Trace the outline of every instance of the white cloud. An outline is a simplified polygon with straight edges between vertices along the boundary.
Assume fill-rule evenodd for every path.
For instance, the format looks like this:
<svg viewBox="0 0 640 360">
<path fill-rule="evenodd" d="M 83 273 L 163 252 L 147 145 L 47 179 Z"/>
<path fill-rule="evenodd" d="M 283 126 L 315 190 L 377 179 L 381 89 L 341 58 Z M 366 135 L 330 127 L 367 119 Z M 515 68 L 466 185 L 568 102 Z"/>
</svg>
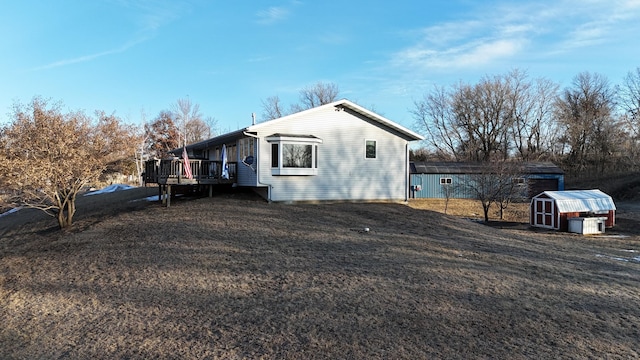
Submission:
<svg viewBox="0 0 640 360">
<path fill-rule="evenodd" d="M 438 50 L 418 46 L 406 50 L 396 56 L 395 65 L 415 68 L 430 69 L 448 69 L 478 67 L 484 65 L 513 56 L 523 47 L 523 40 L 515 39 L 499 39 L 488 41 L 477 41 L 446 49 Z"/>
<path fill-rule="evenodd" d="M 565 4 L 574 6 L 578 9 L 573 22 L 569 24 L 566 34 L 559 34 L 558 41 L 554 44 L 556 51 L 553 53 L 565 53 L 576 49 L 597 46 L 631 36 L 635 37 L 640 23 L 640 0 L 600 1 L 596 0 L 579 4 L 571 2 Z M 560 18 L 555 21 L 561 22 Z"/>
<path fill-rule="evenodd" d="M 572 0 L 550 1 L 523 4 L 503 3 L 499 1 L 484 3 L 481 8 L 460 16 L 464 20 L 447 22 L 432 25 L 414 33 L 419 35 L 413 45 L 408 46 L 392 55 L 392 65 L 401 66 L 411 71 L 424 71 L 442 69 L 454 70 L 472 68 L 517 59 L 550 56 L 580 48 L 592 47 L 613 40 L 617 37 L 627 36 L 640 26 L 640 0 L 620 0 L 606 1 L 602 0 L 580 1 Z"/>
<path fill-rule="evenodd" d="M 114 49 L 92 54 L 62 60 L 51 63 L 31 69 L 33 71 L 45 70 L 69 65 L 86 62 L 102 57 L 119 53 L 122 53 L 140 43 L 146 39 L 139 39 L 141 40 L 132 41 L 126 44 L 119 48 Z"/>
</svg>

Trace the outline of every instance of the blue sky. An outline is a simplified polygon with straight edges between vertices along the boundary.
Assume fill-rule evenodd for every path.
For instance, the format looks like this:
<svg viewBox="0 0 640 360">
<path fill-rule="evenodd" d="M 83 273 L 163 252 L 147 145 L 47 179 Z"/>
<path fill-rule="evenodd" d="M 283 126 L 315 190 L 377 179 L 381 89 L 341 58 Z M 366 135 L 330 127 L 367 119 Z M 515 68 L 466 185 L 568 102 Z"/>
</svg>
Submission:
<svg viewBox="0 0 640 360">
<path fill-rule="evenodd" d="M 260 118 L 263 100 L 277 94 L 285 105 L 297 102 L 299 89 L 320 82 L 332 82 L 339 86 L 341 98 L 347 98 L 409 128 L 414 128 L 409 108 L 435 85 L 448 86 L 460 81 L 474 83 L 484 76 L 503 74 L 515 68 L 527 71 L 531 78 L 546 77 L 566 88 L 574 76 L 583 71 L 602 73 L 614 84 L 620 83 L 626 74 L 640 66 L 640 0 L 601 0 L 482 1 L 460 0 L 439 1 L 317 0 L 252 1 L 160 0 L 21 0 L 3 2 L 0 21 L 0 122 L 5 122 L 15 100 L 26 104 L 35 95 L 62 101 L 68 110 L 105 110 L 133 123 L 140 123 L 142 111 L 150 121 L 162 110 L 171 109 L 178 99 L 187 97 L 199 105 L 203 115 L 217 118 L 219 131 L 229 131 L 250 125 L 252 111 Z"/>
</svg>

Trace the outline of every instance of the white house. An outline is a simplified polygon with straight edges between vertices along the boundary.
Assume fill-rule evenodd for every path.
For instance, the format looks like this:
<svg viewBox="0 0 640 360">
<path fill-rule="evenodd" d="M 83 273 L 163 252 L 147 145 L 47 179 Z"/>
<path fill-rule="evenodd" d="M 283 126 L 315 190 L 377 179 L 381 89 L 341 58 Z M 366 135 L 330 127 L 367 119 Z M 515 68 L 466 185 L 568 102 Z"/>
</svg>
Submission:
<svg viewBox="0 0 640 360">
<path fill-rule="evenodd" d="M 338 101 L 269 121 L 252 125 L 242 129 L 187 146 L 194 179 L 186 179 L 180 166 L 161 166 L 156 161 L 155 168 L 148 166 L 146 180 L 165 186 L 175 184 L 215 184 L 223 182 L 232 182 L 238 186 L 252 188 L 269 201 L 278 202 L 313 201 L 406 201 L 409 196 L 409 142 L 423 139 L 422 136 L 348 100 L 344 99 Z M 228 180 L 220 176 L 225 165 L 229 168 Z M 223 164 L 223 148 L 228 160 Z M 173 153 L 180 154 L 183 149 L 176 149 Z"/>
</svg>

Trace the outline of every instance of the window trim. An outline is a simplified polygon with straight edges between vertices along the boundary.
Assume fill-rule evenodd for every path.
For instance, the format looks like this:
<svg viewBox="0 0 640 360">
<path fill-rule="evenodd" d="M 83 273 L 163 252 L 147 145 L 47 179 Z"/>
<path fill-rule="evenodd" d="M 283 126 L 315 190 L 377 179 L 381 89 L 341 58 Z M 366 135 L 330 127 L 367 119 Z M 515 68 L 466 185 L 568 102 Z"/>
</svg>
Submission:
<svg viewBox="0 0 640 360">
<path fill-rule="evenodd" d="M 298 175 L 302 176 L 313 175 L 318 175 L 318 144 L 322 144 L 322 140 L 314 136 L 306 135 L 287 135 L 275 134 L 264 138 L 270 144 L 271 160 L 271 174 L 275 176 L 293 176 Z M 311 146 L 312 157 L 311 160 L 311 167 L 307 168 L 283 167 L 283 145 L 290 145 Z M 277 167 L 273 157 L 273 153 L 274 145 L 277 145 Z"/>
</svg>

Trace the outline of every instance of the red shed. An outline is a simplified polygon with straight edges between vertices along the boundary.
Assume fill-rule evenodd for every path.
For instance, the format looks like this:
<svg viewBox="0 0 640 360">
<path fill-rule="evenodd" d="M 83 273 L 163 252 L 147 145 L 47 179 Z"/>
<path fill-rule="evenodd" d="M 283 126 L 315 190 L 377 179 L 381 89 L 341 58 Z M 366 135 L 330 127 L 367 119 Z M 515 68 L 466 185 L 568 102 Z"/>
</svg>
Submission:
<svg viewBox="0 0 640 360">
<path fill-rule="evenodd" d="M 533 197 L 531 202 L 530 211 L 530 224 L 533 226 L 564 231 L 568 231 L 568 219 L 576 217 L 605 217 L 605 227 L 613 227 L 615 224 L 615 214 L 616 208 L 612 198 L 604 192 L 597 190 L 545 191 Z"/>
</svg>

